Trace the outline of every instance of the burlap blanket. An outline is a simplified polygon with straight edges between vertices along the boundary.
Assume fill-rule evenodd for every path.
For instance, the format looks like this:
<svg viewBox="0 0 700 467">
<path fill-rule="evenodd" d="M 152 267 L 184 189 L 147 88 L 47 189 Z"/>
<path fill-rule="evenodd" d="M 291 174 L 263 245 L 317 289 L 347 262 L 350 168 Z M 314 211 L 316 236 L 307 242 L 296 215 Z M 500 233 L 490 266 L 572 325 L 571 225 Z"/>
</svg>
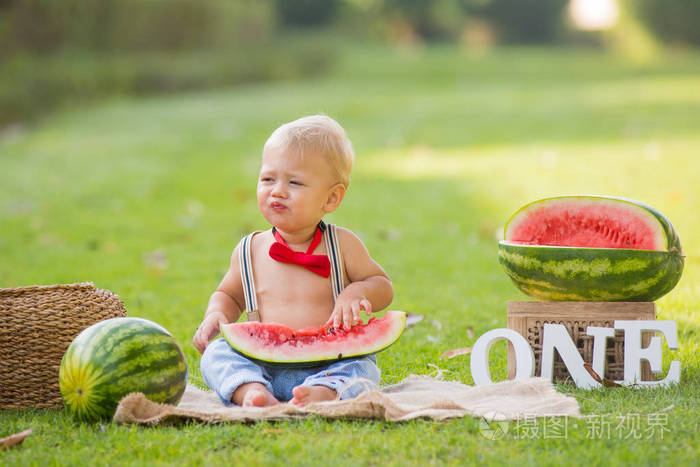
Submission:
<svg viewBox="0 0 700 467">
<path fill-rule="evenodd" d="M 467 416 L 483 417 L 496 420 L 512 420 L 536 417 L 563 416 L 580 416 L 578 401 L 574 398 L 557 392 L 550 381 L 539 378 L 533 378 L 522 381 L 506 381 L 486 386 L 467 386 L 461 383 L 445 381 L 424 376 L 411 376 L 399 383 L 367 392 L 354 399 L 314 403 L 301 407 L 286 403 L 264 408 L 246 407 L 225 407 L 214 393 L 189 385 L 180 403 L 176 406 L 151 402 L 139 393 L 130 394 L 121 400 L 113 419 L 118 423 L 137 423 L 147 425 L 169 424 L 187 420 L 196 420 L 206 422 L 248 422 L 260 420 L 279 420 L 299 418 L 314 415 L 330 418 L 364 418 L 397 422 L 420 418 L 439 420 Z"/>
</svg>

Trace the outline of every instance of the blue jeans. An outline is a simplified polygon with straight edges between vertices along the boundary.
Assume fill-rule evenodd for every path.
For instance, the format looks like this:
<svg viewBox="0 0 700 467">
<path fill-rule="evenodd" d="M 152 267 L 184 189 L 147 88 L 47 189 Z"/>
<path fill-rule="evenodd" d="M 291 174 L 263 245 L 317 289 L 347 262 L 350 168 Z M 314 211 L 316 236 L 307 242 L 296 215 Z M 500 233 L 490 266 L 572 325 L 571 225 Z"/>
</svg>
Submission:
<svg viewBox="0 0 700 467">
<path fill-rule="evenodd" d="M 376 388 L 380 380 L 380 371 L 376 364 L 376 357 L 372 355 L 367 357 L 339 361 L 329 365 L 310 368 L 289 368 L 260 365 L 235 352 L 222 337 L 209 343 L 202 356 L 200 366 L 202 376 L 207 385 L 216 392 L 225 405 L 232 406 L 231 398 L 236 389 L 243 384 L 253 382 L 261 383 L 280 401 L 287 401 L 293 398 L 292 389 L 297 386 L 310 386 L 319 385 L 331 388 L 343 399 L 352 398 L 367 390 Z"/>
</svg>

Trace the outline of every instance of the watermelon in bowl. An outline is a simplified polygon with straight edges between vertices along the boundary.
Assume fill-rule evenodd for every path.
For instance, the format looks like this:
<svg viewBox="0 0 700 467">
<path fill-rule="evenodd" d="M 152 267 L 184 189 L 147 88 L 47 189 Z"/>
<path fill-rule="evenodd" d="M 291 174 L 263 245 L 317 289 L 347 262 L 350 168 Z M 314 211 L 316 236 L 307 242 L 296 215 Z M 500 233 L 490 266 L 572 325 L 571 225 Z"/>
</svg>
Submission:
<svg viewBox="0 0 700 467">
<path fill-rule="evenodd" d="M 523 207 L 510 218 L 505 227 L 504 240 L 499 243 L 499 261 L 516 286 L 527 295 L 538 301 L 655 301 L 673 289 L 681 277 L 684 261 L 679 237 L 668 219 L 655 209 L 641 202 L 622 198 L 595 196 L 563 196 L 538 200 Z"/>
</svg>

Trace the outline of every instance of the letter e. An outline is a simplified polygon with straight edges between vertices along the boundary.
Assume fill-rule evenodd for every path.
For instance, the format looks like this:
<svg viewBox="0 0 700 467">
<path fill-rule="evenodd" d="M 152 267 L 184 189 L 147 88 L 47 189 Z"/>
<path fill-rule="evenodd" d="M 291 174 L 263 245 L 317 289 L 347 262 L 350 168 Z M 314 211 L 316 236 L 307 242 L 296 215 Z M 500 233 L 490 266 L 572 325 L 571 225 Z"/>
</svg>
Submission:
<svg viewBox="0 0 700 467">
<path fill-rule="evenodd" d="M 635 320 L 615 320 L 614 325 L 615 329 L 624 329 L 624 383 L 628 385 L 633 384 L 648 386 L 657 385 L 667 386 L 672 383 L 680 383 L 680 361 L 675 360 L 670 363 L 669 372 L 664 380 L 656 381 L 641 381 L 641 360 L 648 360 L 652 372 L 660 373 L 662 369 L 662 360 L 661 337 L 656 336 L 652 337 L 649 346 L 643 349 L 641 347 L 641 332 L 646 331 L 659 331 L 665 336 L 669 349 L 674 350 L 678 349 L 677 326 L 675 321 Z"/>
</svg>

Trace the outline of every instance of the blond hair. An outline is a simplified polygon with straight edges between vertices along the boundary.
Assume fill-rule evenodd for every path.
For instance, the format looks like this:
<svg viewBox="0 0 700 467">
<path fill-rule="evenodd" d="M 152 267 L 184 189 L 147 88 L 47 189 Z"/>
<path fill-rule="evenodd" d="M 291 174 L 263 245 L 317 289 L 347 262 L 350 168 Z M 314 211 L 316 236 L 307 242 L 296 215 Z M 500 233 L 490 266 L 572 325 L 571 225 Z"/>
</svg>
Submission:
<svg viewBox="0 0 700 467">
<path fill-rule="evenodd" d="M 354 160 L 354 151 L 345 131 L 337 121 L 325 115 L 311 115 L 283 124 L 274 131 L 265 143 L 263 151 L 271 147 L 281 147 L 295 151 L 302 155 L 307 154 L 319 154 L 325 158 L 337 177 L 338 181 L 347 187 L 349 183 Z"/>
</svg>

